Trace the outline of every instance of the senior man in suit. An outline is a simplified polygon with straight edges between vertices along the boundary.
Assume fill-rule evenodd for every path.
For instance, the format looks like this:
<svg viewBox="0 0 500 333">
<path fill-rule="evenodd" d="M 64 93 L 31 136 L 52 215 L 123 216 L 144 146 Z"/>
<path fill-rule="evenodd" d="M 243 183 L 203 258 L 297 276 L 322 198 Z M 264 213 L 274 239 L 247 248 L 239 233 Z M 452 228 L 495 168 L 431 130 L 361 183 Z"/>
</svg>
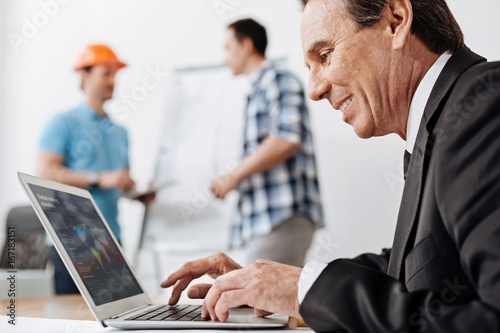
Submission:
<svg viewBox="0 0 500 333">
<path fill-rule="evenodd" d="M 334 108 L 343 111 L 343 120 L 352 125 L 357 135 L 363 138 L 396 133 L 406 140 L 405 167 L 406 180 L 392 249 L 379 255 L 365 254 L 353 259 L 340 259 L 327 264 L 311 262 L 302 269 L 261 260 L 243 269 L 221 253 L 186 264 L 163 283 L 164 288 L 174 284 L 174 297 L 194 278 L 206 273 L 217 278 L 213 286 L 197 285 L 190 288 L 188 296 L 204 297 L 204 316 L 225 321 L 229 307 L 244 304 L 254 306 L 258 315 L 276 312 L 302 318 L 317 332 L 343 330 L 354 332 L 500 332 L 500 63 L 488 62 L 465 47 L 461 30 L 443 0 L 302 0 L 304 8 L 301 26 L 302 41 L 305 60 L 310 70 L 309 95 L 312 100 L 327 99 Z"/>
</svg>

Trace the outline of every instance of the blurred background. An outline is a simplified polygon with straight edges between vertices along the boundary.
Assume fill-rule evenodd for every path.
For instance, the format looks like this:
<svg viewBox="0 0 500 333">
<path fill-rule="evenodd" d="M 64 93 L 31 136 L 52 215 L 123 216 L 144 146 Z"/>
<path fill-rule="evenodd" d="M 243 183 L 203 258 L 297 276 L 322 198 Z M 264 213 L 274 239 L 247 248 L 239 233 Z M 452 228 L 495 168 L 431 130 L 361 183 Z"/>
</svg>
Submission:
<svg viewBox="0 0 500 333">
<path fill-rule="evenodd" d="M 298 1 L 292 0 L 104 0 L 1 0 L 0 9 L 0 246 L 4 243 L 6 217 L 12 207 L 29 203 L 16 178 L 17 170 L 33 174 L 37 147 L 43 126 L 54 114 L 69 109 L 82 100 L 79 77 L 71 68 L 77 50 L 87 43 L 106 43 L 129 65 L 116 76 L 115 98 L 106 105 L 110 117 L 129 130 L 131 172 L 139 187 L 146 188 L 150 181 L 160 178 L 174 178 L 178 181 L 162 191 L 158 198 L 165 206 L 151 209 L 147 217 L 142 204 L 124 199 L 119 203 L 124 251 L 149 291 L 157 292 L 159 280 L 185 261 L 219 250 L 226 250 L 238 260 L 242 255 L 238 250 L 227 250 L 228 216 L 236 201 L 233 194 L 224 203 L 210 196 L 207 190 L 211 177 L 237 162 L 246 84 L 245 79 L 232 77 L 224 67 L 202 71 L 202 67 L 222 64 L 227 23 L 250 16 L 265 25 L 269 35 L 268 58 L 280 60 L 307 85 L 308 73 L 302 57 L 299 29 L 301 13 Z M 367 140 L 358 139 L 350 126 L 343 123 L 340 112 L 333 110 L 327 102 L 309 102 L 326 228 L 318 232 L 307 257 L 326 261 L 391 246 L 403 184 L 402 172 L 405 143 L 395 135 Z M 500 3 L 496 0 L 449 0 L 449 5 L 464 32 L 466 43 L 472 50 L 492 60 L 500 59 L 499 21 Z M 143 79 L 154 72 L 157 85 L 152 89 L 143 89 Z M 25 283 L 24 294 L 30 294 L 28 282 L 20 275 L 20 284 Z M 126 104 L 127 96 L 132 96 L 132 103 Z"/>
</svg>

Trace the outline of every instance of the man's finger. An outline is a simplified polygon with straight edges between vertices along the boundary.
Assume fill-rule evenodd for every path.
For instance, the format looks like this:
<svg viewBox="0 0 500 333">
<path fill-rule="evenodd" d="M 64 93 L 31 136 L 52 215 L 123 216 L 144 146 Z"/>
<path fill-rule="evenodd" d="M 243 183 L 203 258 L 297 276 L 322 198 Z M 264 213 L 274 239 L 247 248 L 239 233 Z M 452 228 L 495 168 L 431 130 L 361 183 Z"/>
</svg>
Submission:
<svg viewBox="0 0 500 333">
<path fill-rule="evenodd" d="M 186 288 L 192 280 L 193 280 L 191 276 L 187 276 L 178 281 L 175 285 L 172 291 L 172 294 L 169 300 L 169 305 L 173 305 L 177 303 L 181 295 L 182 291 L 186 289 Z"/>
<path fill-rule="evenodd" d="M 237 270 L 228 273 L 224 275 L 218 277 L 206 296 L 203 306 L 202 317 L 206 318 L 208 314 L 213 321 L 218 319 L 214 309 L 222 293 L 232 290 L 237 289 L 242 289 L 245 285 L 245 281 L 244 277 L 246 272 L 245 270 Z"/>
<path fill-rule="evenodd" d="M 217 317 L 214 310 L 216 304 L 220 297 L 221 293 L 220 289 L 215 286 L 219 285 L 218 281 L 216 280 L 213 286 L 212 286 L 207 294 L 203 303 L 202 313 L 201 317 L 204 318 L 210 317 L 212 321 L 213 320 L 217 320 Z"/>
<path fill-rule="evenodd" d="M 175 272 L 170 275 L 166 280 L 162 282 L 160 286 L 163 288 L 167 288 L 173 285 L 179 280 L 190 274 L 190 270 L 185 265 Z"/>
<path fill-rule="evenodd" d="M 217 185 L 213 192 L 215 197 L 218 198 L 220 198 L 220 193 L 221 191 L 220 186 Z"/>
<path fill-rule="evenodd" d="M 273 314 L 274 313 L 265 310 L 257 309 L 259 308 L 254 308 L 255 315 L 258 317 L 263 317 L 268 316 Z"/>
<path fill-rule="evenodd" d="M 188 293 L 188 297 L 194 299 L 204 299 L 212 286 L 212 284 L 198 284 L 189 288 Z"/>
<path fill-rule="evenodd" d="M 201 318 L 204 319 L 210 319 L 214 320 L 212 316 L 208 310 L 207 305 L 206 307 L 206 303 L 204 300 L 203 304 Z"/>
<path fill-rule="evenodd" d="M 217 278 L 214 284 L 216 288 L 222 290 L 220 291 L 225 291 L 235 289 L 242 289 L 247 285 L 246 281 L 248 268 L 243 269 L 234 270 L 218 277 Z"/>
<path fill-rule="evenodd" d="M 203 303 L 203 305 L 201 317 L 204 318 L 208 318 L 208 317 L 212 320 L 217 320 L 217 317 L 214 310 L 216 304 L 220 296 L 220 293 L 214 292 L 214 288 L 212 287 L 207 294 Z"/>
<path fill-rule="evenodd" d="M 228 193 L 227 190 L 223 189 L 220 194 L 220 199 L 225 199 L 226 194 Z"/>
<path fill-rule="evenodd" d="M 207 258 L 203 258 L 198 260 L 187 263 L 178 270 L 170 275 L 161 285 L 162 288 L 167 288 L 175 284 L 179 280 L 185 277 L 190 276 L 193 280 L 209 272 L 210 268 Z"/>
<path fill-rule="evenodd" d="M 222 322 L 226 321 L 229 315 L 228 311 L 230 306 L 239 306 L 248 304 L 248 293 L 243 289 L 236 290 L 231 290 L 223 293 L 220 297 L 216 305 L 214 310 L 217 318 Z"/>
<path fill-rule="evenodd" d="M 212 182 L 210 188 L 211 192 L 215 195 L 217 187 L 216 186 L 214 183 L 215 182 Z"/>
</svg>

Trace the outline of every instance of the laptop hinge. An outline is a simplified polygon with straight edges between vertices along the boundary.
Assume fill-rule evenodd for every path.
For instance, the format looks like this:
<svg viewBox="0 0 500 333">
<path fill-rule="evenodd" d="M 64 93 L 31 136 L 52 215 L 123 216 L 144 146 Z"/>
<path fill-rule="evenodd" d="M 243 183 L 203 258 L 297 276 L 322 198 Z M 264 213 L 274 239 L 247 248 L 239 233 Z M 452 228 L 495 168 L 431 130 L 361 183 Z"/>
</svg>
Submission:
<svg viewBox="0 0 500 333">
<path fill-rule="evenodd" d="M 139 310 L 147 307 L 152 305 L 154 304 L 146 304 L 144 305 L 127 311 L 119 314 L 113 315 L 115 316 L 110 317 L 110 319 L 116 319 L 120 317 L 124 316 L 128 314 Z"/>
</svg>

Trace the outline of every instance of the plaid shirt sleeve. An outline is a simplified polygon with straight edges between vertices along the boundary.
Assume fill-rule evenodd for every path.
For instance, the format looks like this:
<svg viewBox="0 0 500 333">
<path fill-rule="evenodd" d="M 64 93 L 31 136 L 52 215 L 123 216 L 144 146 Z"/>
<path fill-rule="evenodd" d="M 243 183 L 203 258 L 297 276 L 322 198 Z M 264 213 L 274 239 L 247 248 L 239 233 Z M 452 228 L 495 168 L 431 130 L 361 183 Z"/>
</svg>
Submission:
<svg viewBox="0 0 500 333">
<path fill-rule="evenodd" d="M 301 123 L 303 110 L 305 103 L 303 90 L 301 85 L 295 77 L 288 73 L 278 73 L 272 85 L 268 91 L 268 97 L 271 102 L 270 115 L 270 129 L 269 134 L 287 141 L 295 143 L 301 143 L 302 131 Z"/>
</svg>

